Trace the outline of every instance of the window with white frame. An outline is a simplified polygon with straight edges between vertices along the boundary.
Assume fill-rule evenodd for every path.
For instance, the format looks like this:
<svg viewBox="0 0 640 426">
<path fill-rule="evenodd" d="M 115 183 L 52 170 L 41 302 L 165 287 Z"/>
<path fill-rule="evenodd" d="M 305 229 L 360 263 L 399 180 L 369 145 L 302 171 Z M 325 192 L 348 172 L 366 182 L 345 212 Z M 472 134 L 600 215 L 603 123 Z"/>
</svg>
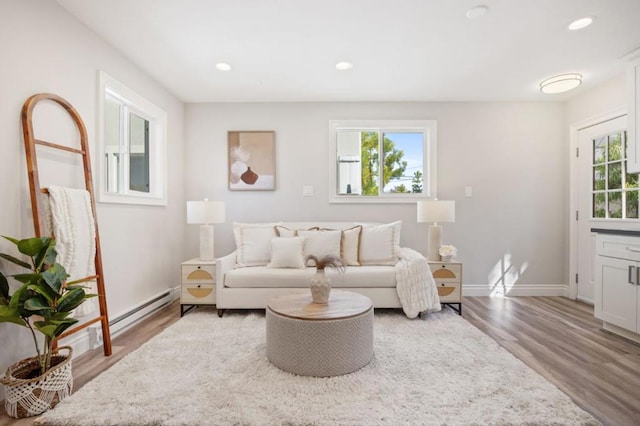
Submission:
<svg viewBox="0 0 640 426">
<path fill-rule="evenodd" d="M 162 110 L 105 73 L 99 72 L 99 121 L 100 159 L 99 163 L 100 175 L 100 202 L 139 204 L 166 205 L 166 113 Z"/>
<path fill-rule="evenodd" d="M 592 217 L 596 219 L 635 219 L 639 218 L 638 175 L 627 173 L 627 134 L 625 130 L 596 138 L 592 140 Z"/>
<path fill-rule="evenodd" d="M 436 188 L 436 120 L 346 120 L 348 121 L 330 121 L 331 156 L 330 161 L 331 191 L 330 196 L 331 202 L 360 203 L 414 203 L 417 199 L 434 197 Z"/>
</svg>

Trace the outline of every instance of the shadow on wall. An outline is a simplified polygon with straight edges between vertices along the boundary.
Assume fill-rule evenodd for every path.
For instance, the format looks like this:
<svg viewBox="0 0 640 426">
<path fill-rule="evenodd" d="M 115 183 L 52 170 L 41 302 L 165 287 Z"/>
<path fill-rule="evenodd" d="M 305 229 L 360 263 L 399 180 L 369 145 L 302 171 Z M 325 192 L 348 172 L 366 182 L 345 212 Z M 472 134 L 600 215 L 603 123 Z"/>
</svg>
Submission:
<svg viewBox="0 0 640 426">
<path fill-rule="evenodd" d="M 511 253 L 506 253 L 503 258 L 497 261 L 489 273 L 488 278 L 488 282 L 490 285 L 490 296 L 508 296 L 510 292 L 520 278 L 528 268 L 528 262 L 526 261 L 520 265 L 514 264 Z"/>
</svg>

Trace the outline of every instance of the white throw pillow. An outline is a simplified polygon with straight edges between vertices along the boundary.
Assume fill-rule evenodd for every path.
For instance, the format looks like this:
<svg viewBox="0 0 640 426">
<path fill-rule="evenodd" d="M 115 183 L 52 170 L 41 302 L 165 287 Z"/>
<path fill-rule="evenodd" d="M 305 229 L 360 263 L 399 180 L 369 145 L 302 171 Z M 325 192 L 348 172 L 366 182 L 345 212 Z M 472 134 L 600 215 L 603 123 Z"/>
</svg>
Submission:
<svg viewBox="0 0 640 426">
<path fill-rule="evenodd" d="M 319 258 L 328 255 L 332 255 L 340 257 L 341 239 L 342 232 L 339 230 L 298 230 L 297 235 L 305 238 L 304 252 L 305 258 L 310 255 L 313 255 Z"/>
<path fill-rule="evenodd" d="M 271 259 L 267 266 L 269 268 L 305 268 L 304 245 L 305 240 L 304 237 L 291 237 L 287 238 L 273 238 L 271 241 Z"/>
<path fill-rule="evenodd" d="M 293 230 L 286 227 L 284 226 L 278 225 L 274 227 L 276 234 L 279 237 L 285 237 L 283 238 L 295 237 L 297 234 L 297 230 Z"/>
<path fill-rule="evenodd" d="M 361 234 L 363 227 L 359 225 L 348 229 L 342 230 L 341 249 L 341 256 L 346 266 L 360 266 L 359 255 L 359 250 Z"/>
<path fill-rule="evenodd" d="M 394 265 L 398 262 L 399 245 L 401 226 L 401 221 L 397 221 L 389 224 L 380 225 L 363 228 L 361 235 L 359 253 L 359 260 L 361 265 Z"/>
<path fill-rule="evenodd" d="M 234 221 L 233 226 L 234 235 L 236 242 L 236 263 L 238 267 L 259 266 L 264 266 L 270 261 L 270 243 L 272 238 L 276 237 L 274 226 L 278 225 L 277 223 L 261 224 L 235 223 Z"/>
</svg>

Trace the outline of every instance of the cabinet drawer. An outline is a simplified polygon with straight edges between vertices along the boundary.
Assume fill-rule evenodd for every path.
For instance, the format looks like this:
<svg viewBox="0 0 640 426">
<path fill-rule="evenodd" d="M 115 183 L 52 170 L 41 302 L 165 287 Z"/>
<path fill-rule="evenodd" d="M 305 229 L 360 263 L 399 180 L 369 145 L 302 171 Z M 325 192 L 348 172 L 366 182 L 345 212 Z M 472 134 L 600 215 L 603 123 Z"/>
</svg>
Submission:
<svg viewBox="0 0 640 426">
<path fill-rule="evenodd" d="M 461 282 L 443 282 L 439 280 L 436 280 L 436 285 L 441 303 L 461 303 Z"/>
<path fill-rule="evenodd" d="M 640 238 L 638 237 L 603 234 L 598 234 L 596 237 L 596 254 L 598 255 L 636 261 L 640 261 Z"/>
<path fill-rule="evenodd" d="M 215 304 L 216 300 L 215 290 L 216 291 L 215 285 L 210 284 L 183 283 L 181 291 L 180 304 Z"/>
<path fill-rule="evenodd" d="M 182 274 L 182 283 L 215 283 L 215 265 L 182 265 L 181 270 Z"/>
<path fill-rule="evenodd" d="M 434 278 L 438 282 L 461 282 L 462 264 L 442 263 L 430 263 L 429 265 Z"/>
</svg>

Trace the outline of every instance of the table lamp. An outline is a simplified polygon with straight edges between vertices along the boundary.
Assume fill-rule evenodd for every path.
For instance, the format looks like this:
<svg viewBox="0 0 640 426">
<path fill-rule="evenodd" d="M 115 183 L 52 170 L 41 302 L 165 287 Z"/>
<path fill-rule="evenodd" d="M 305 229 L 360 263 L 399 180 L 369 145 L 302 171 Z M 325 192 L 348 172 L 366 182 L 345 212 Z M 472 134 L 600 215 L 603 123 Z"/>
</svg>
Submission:
<svg viewBox="0 0 640 426">
<path fill-rule="evenodd" d="M 442 231 L 441 226 L 437 223 L 446 222 L 455 222 L 455 201 L 451 200 L 438 200 L 436 199 L 432 200 L 418 201 L 417 206 L 417 223 L 434 223 L 429 227 L 428 242 L 428 261 L 440 261 L 439 249 L 442 244 Z"/>
<path fill-rule="evenodd" d="M 200 231 L 200 260 L 214 260 L 214 230 L 213 223 L 221 223 L 225 222 L 225 203 L 222 201 L 210 201 L 205 198 L 204 201 L 187 201 L 187 224 L 201 224 Z"/>
</svg>

